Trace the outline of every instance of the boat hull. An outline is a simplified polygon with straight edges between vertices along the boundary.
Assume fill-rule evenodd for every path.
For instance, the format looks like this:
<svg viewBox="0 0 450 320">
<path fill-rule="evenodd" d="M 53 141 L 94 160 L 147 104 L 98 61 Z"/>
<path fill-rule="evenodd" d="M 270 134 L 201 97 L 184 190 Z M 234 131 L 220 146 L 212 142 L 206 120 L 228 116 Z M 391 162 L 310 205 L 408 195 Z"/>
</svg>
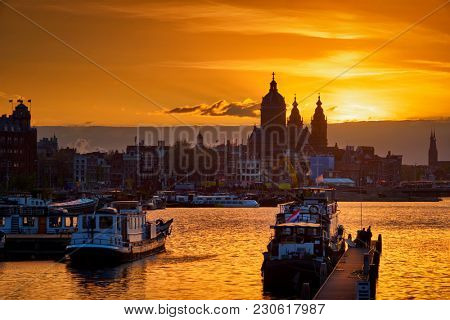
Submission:
<svg viewBox="0 0 450 320">
<path fill-rule="evenodd" d="M 147 242 L 139 246 L 121 247 L 91 244 L 73 245 L 68 246 L 66 251 L 67 255 L 70 259 L 72 265 L 91 267 L 90 266 L 114 265 L 134 261 L 161 252 L 165 250 L 165 237 L 160 237 Z"/>
<path fill-rule="evenodd" d="M 322 262 L 317 260 L 295 260 L 291 259 L 279 260 L 270 260 L 265 257 L 261 270 L 263 274 L 264 291 L 290 293 L 300 293 L 303 283 L 309 283 L 310 288 L 314 291 L 319 289 L 321 278 L 320 270 Z M 345 251 L 345 248 L 334 252 L 325 260 L 326 266 L 325 274 L 321 276 L 327 277 Z"/>
</svg>

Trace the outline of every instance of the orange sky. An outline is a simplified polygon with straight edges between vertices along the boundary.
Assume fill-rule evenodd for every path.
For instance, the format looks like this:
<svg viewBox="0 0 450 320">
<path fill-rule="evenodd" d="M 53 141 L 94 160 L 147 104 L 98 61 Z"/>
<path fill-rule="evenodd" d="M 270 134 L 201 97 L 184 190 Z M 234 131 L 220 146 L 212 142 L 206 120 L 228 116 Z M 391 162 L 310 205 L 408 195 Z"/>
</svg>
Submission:
<svg viewBox="0 0 450 320">
<path fill-rule="evenodd" d="M 9 98 L 19 96 L 33 99 L 33 125 L 159 125 L 206 124 L 259 124 L 257 105 L 268 89 L 272 71 L 276 71 L 279 90 L 290 104 L 295 93 L 300 101 L 300 110 L 308 123 L 319 89 L 329 121 L 424 119 L 449 117 L 450 4 L 446 6 L 336 80 L 326 85 L 332 79 L 446 1 L 391 0 L 377 1 L 205 1 L 95 1 L 39 0 L 39 7 L 34 0 L 6 1 L 13 7 L 67 43 L 103 68 L 94 65 L 3 4 L 0 2 L 0 113 L 10 113 Z M 167 113 L 176 107 L 181 113 Z M 212 105 L 214 112 L 206 112 Z"/>
</svg>

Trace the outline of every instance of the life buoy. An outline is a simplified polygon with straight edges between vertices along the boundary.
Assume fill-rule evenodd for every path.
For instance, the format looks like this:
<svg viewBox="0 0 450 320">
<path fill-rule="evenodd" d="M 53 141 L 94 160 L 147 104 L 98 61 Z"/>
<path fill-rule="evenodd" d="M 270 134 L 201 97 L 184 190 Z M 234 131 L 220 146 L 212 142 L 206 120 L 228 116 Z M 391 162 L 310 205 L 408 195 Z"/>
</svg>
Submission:
<svg viewBox="0 0 450 320">
<path fill-rule="evenodd" d="M 312 214 L 316 214 L 320 211 L 319 210 L 318 206 L 314 205 L 313 205 L 309 207 L 309 213 Z"/>
</svg>

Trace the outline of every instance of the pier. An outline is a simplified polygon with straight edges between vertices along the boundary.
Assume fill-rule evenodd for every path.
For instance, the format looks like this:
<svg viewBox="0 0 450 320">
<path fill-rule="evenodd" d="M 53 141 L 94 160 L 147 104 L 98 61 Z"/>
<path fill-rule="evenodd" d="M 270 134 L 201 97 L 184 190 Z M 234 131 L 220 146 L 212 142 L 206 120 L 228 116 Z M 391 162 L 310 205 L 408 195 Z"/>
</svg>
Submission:
<svg viewBox="0 0 450 320">
<path fill-rule="evenodd" d="M 382 239 L 380 234 L 377 240 L 371 242 L 370 247 L 364 248 L 355 247 L 349 248 L 339 261 L 332 272 L 323 283 L 313 299 L 316 300 L 363 300 L 376 299 L 376 284 L 382 247 Z"/>
</svg>

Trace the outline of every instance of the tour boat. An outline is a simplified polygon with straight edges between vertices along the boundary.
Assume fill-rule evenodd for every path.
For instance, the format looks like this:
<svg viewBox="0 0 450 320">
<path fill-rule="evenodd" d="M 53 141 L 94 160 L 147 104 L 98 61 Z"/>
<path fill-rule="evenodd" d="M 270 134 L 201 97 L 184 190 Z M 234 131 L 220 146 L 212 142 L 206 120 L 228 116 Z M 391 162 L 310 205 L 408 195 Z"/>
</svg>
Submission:
<svg viewBox="0 0 450 320">
<path fill-rule="evenodd" d="M 170 193 L 172 194 L 166 193 L 167 200 L 169 205 L 173 206 L 186 207 L 214 207 L 237 208 L 254 208 L 259 207 L 259 203 L 254 200 L 241 198 L 235 195 L 230 194 L 226 194 L 200 195 L 194 193 L 182 194 Z"/>
<path fill-rule="evenodd" d="M 338 224 L 338 214 L 337 203 L 334 198 L 334 190 L 330 189 L 310 188 L 301 189 L 298 200 L 280 205 L 280 212 L 276 216 L 275 224 L 270 227 L 275 231 L 267 247 L 268 251 L 264 253 L 264 261 L 261 269 L 264 277 L 264 289 L 270 291 L 287 290 L 291 289 L 298 290 L 306 282 L 313 287 L 317 287 L 322 279 L 329 273 L 345 251 L 344 228 Z"/>
<path fill-rule="evenodd" d="M 77 232 L 73 233 L 71 241 L 66 250 L 68 256 L 71 260 L 72 264 L 77 265 L 91 266 L 98 265 L 114 265 L 139 259 L 149 255 L 163 251 L 165 248 L 166 239 L 170 233 L 171 229 L 172 219 L 166 222 L 160 219 L 153 221 L 147 220 L 146 214 L 142 209 L 138 201 L 116 201 L 111 203 L 111 207 L 105 207 L 96 211 L 94 214 L 81 214 L 78 219 L 80 221 Z"/>
</svg>

